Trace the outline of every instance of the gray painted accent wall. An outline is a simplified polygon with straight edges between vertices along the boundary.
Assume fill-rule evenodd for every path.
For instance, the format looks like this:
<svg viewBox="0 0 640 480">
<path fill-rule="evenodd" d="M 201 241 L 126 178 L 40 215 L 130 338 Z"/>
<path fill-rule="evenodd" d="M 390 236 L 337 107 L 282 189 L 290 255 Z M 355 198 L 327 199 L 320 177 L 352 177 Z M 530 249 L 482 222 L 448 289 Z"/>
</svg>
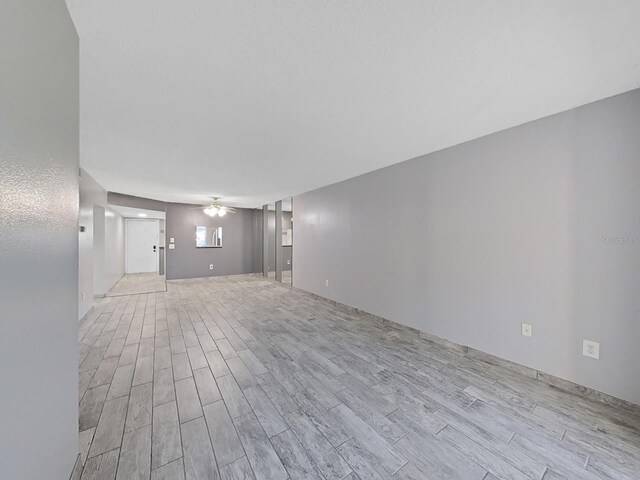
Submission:
<svg viewBox="0 0 640 480">
<path fill-rule="evenodd" d="M 78 38 L 64 2 L 60 0 L 3 0 L 0 15 L 0 181 L 0 349 L 0 478 L 25 480 L 68 479 L 78 454 L 78 348 L 77 342 L 78 242 L 79 104 Z"/>
<path fill-rule="evenodd" d="M 255 253 L 260 247 L 260 232 L 256 231 L 256 226 L 259 222 L 259 211 L 250 209 L 238 209 L 237 214 L 228 214 L 223 217 L 208 217 L 202 210 L 187 204 L 166 203 L 166 234 L 167 242 L 172 236 L 175 240 L 175 249 L 166 249 L 167 260 L 166 271 L 167 280 L 260 272 L 260 259 Z M 195 227 L 198 225 L 223 227 L 223 248 L 195 248 Z M 209 269 L 210 264 L 214 264 L 214 270 Z"/>
<path fill-rule="evenodd" d="M 523 125 L 298 196 L 294 199 L 295 247 L 293 265 L 297 287 L 433 334 L 640 404 L 640 373 L 637 357 L 640 334 L 640 90 L 634 91 Z M 581 353 L 583 339 L 601 342 L 600 361 L 585 357 Z M 520 335 L 522 321 L 533 324 L 533 338 Z"/>
</svg>

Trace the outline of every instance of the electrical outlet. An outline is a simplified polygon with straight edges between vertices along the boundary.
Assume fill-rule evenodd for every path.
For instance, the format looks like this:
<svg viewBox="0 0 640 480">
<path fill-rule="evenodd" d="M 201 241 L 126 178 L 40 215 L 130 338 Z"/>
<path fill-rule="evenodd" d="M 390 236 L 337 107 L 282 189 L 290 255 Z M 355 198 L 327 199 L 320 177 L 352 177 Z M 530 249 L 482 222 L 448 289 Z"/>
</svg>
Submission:
<svg viewBox="0 0 640 480">
<path fill-rule="evenodd" d="M 599 359 L 599 350 L 600 346 L 598 342 L 587 340 L 583 340 L 583 355 L 589 357 L 596 359 Z"/>
<path fill-rule="evenodd" d="M 329 287 L 329 280 L 327 280 L 329 279 L 325 280 L 325 286 L 328 287 Z"/>
<path fill-rule="evenodd" d="M 522 336 L 531 337 L 532 335 L 532 324 L 522 323 L 521 328 L 521 332 Z"/>
<path fill-rule="evenodd" d="M 212 264 L 210 264 L 209 267 L 210 270 L 213 270 L 214 269 L 214 265 Z"/>
<path fill-rule="evenodd" d="M 173 244 L 169 244 L 169 249 L 175 249 L 175 244 L 171 243 Z"/>
</svg>

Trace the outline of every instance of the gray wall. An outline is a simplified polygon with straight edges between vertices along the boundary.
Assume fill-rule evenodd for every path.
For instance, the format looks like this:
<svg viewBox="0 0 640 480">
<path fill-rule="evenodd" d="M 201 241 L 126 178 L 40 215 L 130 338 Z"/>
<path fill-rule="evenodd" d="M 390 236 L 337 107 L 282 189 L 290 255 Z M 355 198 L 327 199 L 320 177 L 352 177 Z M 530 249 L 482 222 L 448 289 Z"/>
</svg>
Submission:
<svg viewBox="0 0 640 480">
<path fill-rule="evenodd" d="M 293 265 L 296 286 L 418 329 L 640 404 L 640 374 L 636 356 L 640 339 L 640 133 L 640 91 L 635 91 L 527 124 L 295 197 L 294 203 L 295 243 Z M 601 342 L 601 357 L 598 361 L 580 355 L 583 338 Z M 533 338 L 520 336 L 520 322 L 533 323 Z"/>
<path fill-rule="evenodd" d="M 259 221 L 259 214 L 256 210 L 246 209 L 238 209 L 238 213 L 214 218 L 205 215 L 202 209 L 194 208 L 194 205 L 167 203 L 166 218 L 166 233 L 167 245 L 172 236 L 175 240 L 176 249 L 166 249 L 166 274 L 168 280 L 174 279 L 193 278 L 259 272 L 261 260 L 255 254 L 260 247 L 260 232 L 255 228 Z M 195 229 L 196 225 L 223 226 L 223 248 L 195 248 Z M 209 269 L 210 264 L 214 264 L 214 270 Z"/>
<path fill-rule="evenodd" d="M 78 210 L 78 39 L 63 0 L 29 1 L 3 0 L 0 10 L 0 221 L 0 383 L 0 479 L 41 480 L 39 479 L 65 480 L 69 478 L 78 453 L 77 300 L 78 285 L 77 234 Z"/>
</svg>

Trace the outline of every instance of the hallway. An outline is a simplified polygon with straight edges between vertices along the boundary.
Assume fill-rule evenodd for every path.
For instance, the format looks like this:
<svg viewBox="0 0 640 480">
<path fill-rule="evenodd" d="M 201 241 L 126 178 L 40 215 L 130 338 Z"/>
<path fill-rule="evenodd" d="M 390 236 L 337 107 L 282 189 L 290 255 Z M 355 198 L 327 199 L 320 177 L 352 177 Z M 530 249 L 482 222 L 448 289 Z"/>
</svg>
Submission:
<svg viewBox="0 0 640 480">
<path fill-rule="evenodd" d="M 434 478 L 486 479 L 635 478 L 640 468 L 640 411 L 612 407 L 566 393 L 500 367 L 484 363 L 368 317 L 352 313 L 304 293 L 252 275 L 169 282 L 166 292 L 103 299 L 80 326 L 80 455 L 73 479 L 181 479 L 185 478 L 260 479 L 411 479 Z"/>
</svg>

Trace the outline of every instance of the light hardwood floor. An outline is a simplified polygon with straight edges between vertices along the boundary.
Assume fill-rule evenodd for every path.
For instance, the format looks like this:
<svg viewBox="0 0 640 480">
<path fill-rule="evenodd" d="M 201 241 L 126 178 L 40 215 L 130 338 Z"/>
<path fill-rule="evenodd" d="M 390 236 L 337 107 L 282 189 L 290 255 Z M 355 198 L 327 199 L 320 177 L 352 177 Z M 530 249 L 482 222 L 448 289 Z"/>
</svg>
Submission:
<svg viewBox="0 0 640 480">
<path fill-rule="evenodd" d="M 166 292 L 103 299 L 80 325 L 80 433 L 81 451 L 74 478 L 91 479 L 388 479 L 640 479 L 640 414 L 638 409 L 613 407 L 567 393 L 497 366 L 483 363 L 363 315 L 354 314 L 261 277 L 248 275 L 168 283 Z"/>
</svg>

